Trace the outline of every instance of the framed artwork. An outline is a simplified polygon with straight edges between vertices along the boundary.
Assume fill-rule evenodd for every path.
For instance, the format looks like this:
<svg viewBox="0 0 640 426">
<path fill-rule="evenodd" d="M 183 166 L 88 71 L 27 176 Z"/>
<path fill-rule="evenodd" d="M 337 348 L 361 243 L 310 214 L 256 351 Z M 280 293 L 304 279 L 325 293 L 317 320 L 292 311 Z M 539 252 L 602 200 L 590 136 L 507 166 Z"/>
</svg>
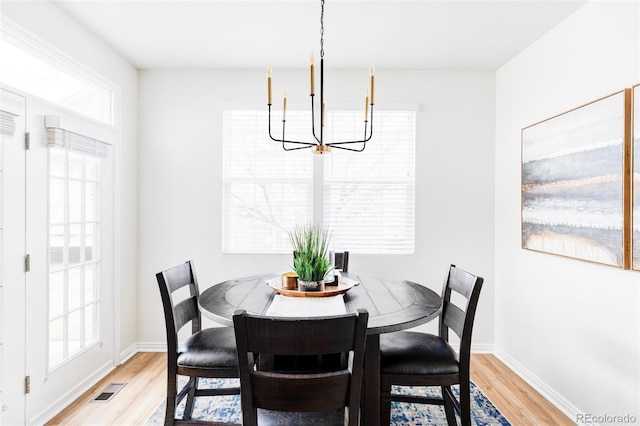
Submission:
<svg viewBox="0 0 640 426">
<path fill-rule="evenodd" d="M 632 87 L 632 92 L 633 106 L 632 110 L 633 118 L 632 128 L 633 150 L 632 148 L 633 155 L 632 192 L 633 190 L 632 226 L 632 268 L 635 270 L 640 270 L 640 84 Z"/>
<path fill-rule="evenodd" d="M 559 255 L 628 269 L 631 263 L 630 214 L 630 141 L 631 89 L 626 89 L 524 128 L 521 135 L 522 162 L 521 177 L 522 193 L 521 216 L 522 248 Z"/>
</svg>

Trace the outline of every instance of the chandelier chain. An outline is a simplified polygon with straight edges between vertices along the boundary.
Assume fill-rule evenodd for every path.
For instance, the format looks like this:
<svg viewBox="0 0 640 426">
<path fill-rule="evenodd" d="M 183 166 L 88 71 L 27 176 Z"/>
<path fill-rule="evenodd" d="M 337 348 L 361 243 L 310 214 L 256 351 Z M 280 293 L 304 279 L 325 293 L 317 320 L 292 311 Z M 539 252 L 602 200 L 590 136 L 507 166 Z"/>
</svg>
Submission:
<svg viewBox="0 0 640 426">
<path fill-rule="evenodd" d="M 322 0 L 321 3 L 320 32 L 321 37 L 320 38 L 320 55 L 322 59 L 324 56 L 324 40 L 323 35 L 324 37 L 324 6 L 325 2 L 326 1 Z"/>
</svg>

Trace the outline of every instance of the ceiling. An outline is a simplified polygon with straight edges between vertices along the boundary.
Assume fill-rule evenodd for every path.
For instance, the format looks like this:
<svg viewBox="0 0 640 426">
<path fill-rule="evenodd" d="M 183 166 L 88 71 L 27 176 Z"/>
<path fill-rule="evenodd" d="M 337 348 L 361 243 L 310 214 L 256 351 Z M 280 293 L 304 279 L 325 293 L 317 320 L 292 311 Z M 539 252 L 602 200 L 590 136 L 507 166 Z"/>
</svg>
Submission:
<svg viewBox="0 0 640 426">
<path fill-rule="evenodd" d="M 298 68 L 307 66 L 312 50 L 319 58 L 320 44 L 320 17 L 321 5 L 319 0 L 252 1 L 240 0 L 130 0 L 106 1 L 50 0 L 57 6 L 141 69 L 178 68 L 251 68 L 271 66 L 275 68 Z M 325 65 L 332 68 L 366 68 L 373 63 L 379 69 L 497 69 L 583 5 L 587 1 L 571 0 L 503 0 L 493 1 L 475 0 L 459 1 L 411 0 L 326 0 L 324 17 L 324 37 Z"/>
</svg>

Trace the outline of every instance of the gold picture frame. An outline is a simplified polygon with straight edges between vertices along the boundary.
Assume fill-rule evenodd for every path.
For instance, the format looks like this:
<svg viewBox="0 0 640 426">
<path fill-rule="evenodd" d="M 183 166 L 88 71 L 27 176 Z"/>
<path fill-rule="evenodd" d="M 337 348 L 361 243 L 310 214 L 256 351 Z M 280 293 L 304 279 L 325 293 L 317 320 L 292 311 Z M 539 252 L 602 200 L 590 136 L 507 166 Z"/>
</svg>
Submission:
<svg viewBox="0 0 640 426">
<path fill-rule="evenodd" d="M 632 119 L 629 128 L 630 151 L 629 156 L 631 161 L 630 170 L 630 185 L 631 187 L 628 213 L 630 222 L 629 231 L 631 235 L 632 243 L 630 248 L 631 252 L 631 268 L 636 271 L 640 270 L 640 83 L 631 88 L 631 101 Z"/>
<path fill-rule="evenodd" d="M 521 133 L 521 216 L 522 248 L 628 269 L 631 265 L 630 205 L 631 201 L 631 89 L 625 89 L 524 128 Z"/>
</svg>

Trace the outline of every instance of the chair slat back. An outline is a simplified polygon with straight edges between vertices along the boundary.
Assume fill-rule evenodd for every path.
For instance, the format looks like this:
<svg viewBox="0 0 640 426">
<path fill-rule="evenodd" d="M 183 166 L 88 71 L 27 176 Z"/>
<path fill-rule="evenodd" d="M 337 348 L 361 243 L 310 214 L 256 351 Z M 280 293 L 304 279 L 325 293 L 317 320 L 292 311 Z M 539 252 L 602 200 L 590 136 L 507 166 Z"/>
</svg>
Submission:
<svg viewBox="0 0 640 426">
<path fill-rule="evenodd" d="M 164 276 L 167 285 L 171 293 L 187 285 L 190 285 L 194 283 L 194 275 L 192 272 L 191 262 L 189 260 L 183 264 L 173 267 L 162 272 Z"/>
<path fill-rule="evenodd" d="M 440 336 L 444 339 L 448 341 L 448 329 L 453 330 L 461 340 L 460 344 L 461 350 L 466 347 L 470 349 L 470 342 L 475 313 L 477 307 L 480 291 L 484 281 L 482 277 L 478 277 L 456 267 L 452 264 L 444 284 L 442 296 L 443 309 L 440 318 Z M 451 301 L 452 296 L 452 292 L 460 294 L 465 300 L 464 306 L 458 306 Z"/>
<path fill-rule="evenodd" d="M 160 291 L 164 310 L 169 352 L 177 351 L 178 341 L 178 332 L 187 323 L 191 322 L 192 326 L 192 334 L 201 330 L 201 316 L 198 307 L 199 288 L 192 261 L 186 262 L 156 274 L 157 279 Z M 188 295 L 184 296 L 180 299 L 174 296 L 174 293 L 188 286 Z"/>
<path fill-rule="evenodd" d="M 454 266 L 450 269 L 449 284 L 449 288 L 454 291 L 469 299 L 473 291 L 475 282 L 479 278 L 461 269 Z"/>
<path fill-rule="evenodd" d="M 254 424 L 256 420 L 255 409 L 262 408 L 271 410 L 304 412 L 348 408 L 349 424 L 357 425 L 361 391 L 368 312 L 360 308 L 357 313 L 327 317 L 299 318 L 278 318 L 253 315 L 240 310 L 235 312 L 233 318 L 238 354 L 244 424 Z M 320 355 L 333 353 L 349 353 L 349 361 L 345 369 L 334 371 L 319 370 L 295 372 L 262 371 L 254 369 L 251 354 L 274 356 L 282 355 L 295 356 Z"/>
<path fill-rule="evenodd" d="M 324 373 L 315 375 L 309 374 L 277 374 L 257 371 L 252 373 L 253 403 L 255 407 L 279 411 L 307 412 L 329 410 L 339 407 L 345 407 L 349 405 L 349 390 L 350 374 L 346 369 L 342 371 Z"/>
<path fill-rule="evenodd" d="M 446 303 L 446 308 L 443 313 L 443 321 L 446 326 L 450 329 L 454 331 L 460 338 L 463 332 L 465 321 L 466 315 L 464 311 L 457 306 L 450 303 Z"/>
<path fill-rule="evenodd" d="M 175 328 L 177 332 L 186 324 L 195 319 L 197 319 L 199 314 L 197 297 L 193 296 L 188 297 L 188 298 L 176 303 L 173 309 L 175 321 Z"/>
<path fill-rule="evenodd" d="M 285 318 L 250 316 L 245 316 L 245 326 L 248 350 L 253 352 L 283 355 L 311 355 L 325 353 L 332 353 L 347 352 L 353 349 L 354 339 L 356 328 L 356 314 L 350 314 L 345 316 L 305 318 L 297 318 L 293 319 Z"/>
</svg>

